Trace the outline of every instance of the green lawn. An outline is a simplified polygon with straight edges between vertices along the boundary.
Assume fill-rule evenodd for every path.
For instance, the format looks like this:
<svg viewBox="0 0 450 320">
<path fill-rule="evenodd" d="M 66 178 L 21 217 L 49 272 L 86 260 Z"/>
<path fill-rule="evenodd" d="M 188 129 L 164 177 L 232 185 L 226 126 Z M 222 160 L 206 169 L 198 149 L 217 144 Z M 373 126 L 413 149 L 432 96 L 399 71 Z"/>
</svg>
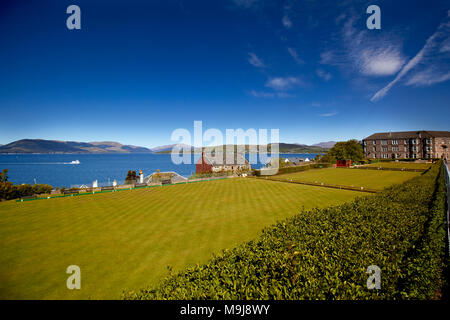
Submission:
<svg viewBox="0 0 450 320">
<path fill-rule="evenodd" d="M 432 164 L 430 163 L 418 163 L 398 162 L 380 162 L 378 163 L 374 163 L 366 165 L 364 166 L 371 167 L 394 168 L 417 169 L 427 170 Z"/>
<path fill-rule="evenodd" d="M 371 170 L 352 169 L 342 168 L 327 168 L 325 169 L 314 169 L 306 171 L 294 173 L 284 174 L 278 176 L 274 176 L 275 179 L 286 179 L 295 181 L 312 182 L 340 185 L 347 186 L 362 187 L 380 190 L 393 184 L 405 182 L 415 176 L 419 175 L 421 173 L 411 172 L 393 171 Z"/>
<path fill-rule="evenodd" d="M 264 227 L 298 212 L 300 208 L 324 207 L 349 201 L 363 194 L 356 192 L 253 179 L 238 178 L 231 179 L 82 196 L 23 202 L 11 201 L 0 203 L 0 299 L 119 299 L 124 289 L 137 289 L 153 284 L 167 274 L 167 265 L 172 266 L 176 270 L 195 263 L 204 263 L 215 253 L 256 237 Z M 81 269 L 81 290 L 67 290 L 65 269 L 70 265 L 78 265 Z M 364 175 L 369 171 L 357 170 Z M 400 173 L 410 178 L 409 173 Z"/>
</svg>

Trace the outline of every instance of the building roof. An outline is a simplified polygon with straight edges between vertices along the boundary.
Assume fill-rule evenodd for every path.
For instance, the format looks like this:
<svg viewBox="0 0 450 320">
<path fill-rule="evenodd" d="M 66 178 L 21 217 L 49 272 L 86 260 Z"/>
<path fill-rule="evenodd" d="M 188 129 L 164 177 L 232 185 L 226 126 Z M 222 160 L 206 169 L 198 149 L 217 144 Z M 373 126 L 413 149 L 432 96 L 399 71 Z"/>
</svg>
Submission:
<svg viewBox="0 0 450 320">
<path fill-rule="evenodd" d="M 203 153 L 202 152 L 202 157 L 199 159 L 197 163 L 200 164 L 202 163 L 202 159 L 204 159 L 204 162 L 209 164 L 213 166 L 232 165 L 245 165 L 249 164 L 244 155 L 240 153 L 221 153 L 213 154 L 210 156 Z"/>
<path fill-rule="evenodd" d="M 450 137 L 450 131 L 421 131 L 413 131 L 395 132 L 391 132 L 377 133 L 373 134 L 368 137 L 364 138 L 364 140 L 390 139 L 395 139 L 422 138 L 445 137 Z"/>
</svg>

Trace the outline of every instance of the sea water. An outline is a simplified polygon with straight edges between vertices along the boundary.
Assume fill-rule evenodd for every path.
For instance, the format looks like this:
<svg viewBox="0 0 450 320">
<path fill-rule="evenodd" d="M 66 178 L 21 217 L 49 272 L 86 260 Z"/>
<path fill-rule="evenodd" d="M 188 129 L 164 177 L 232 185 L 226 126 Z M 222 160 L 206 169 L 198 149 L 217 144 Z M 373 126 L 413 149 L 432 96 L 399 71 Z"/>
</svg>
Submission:
<svg viewBox="0 0 450 320">
<path fill-rule="evenodd" d="M 195 163 L 201 155 L 196 154 L 191 157 L 191 164 L 183 164 L 177 165 L 172 162 L 170 154 L 0 154 L 0 171 L 7 167 L 10 181 L 16 184 L 29 183 L 49 184 L 55 187 L 78 187 L 83 184 L 90 185 L 96 179 L 99 186 L 111 185 L 114 179 L 119 184 L 123 183 L 129 170 L 134 170 L 139 175 L 139 170 L 143 170 L 144 176 L 150 175 L 158 169 L 162 172 L 167 171 L 174 171 L 183 176 L 188 177 L 195 173 Z M 317 154 L 280 154 L 281 157 L 303 157 L 314 158 Z M 252 168 L 260 168 L 262 164 L 252 164 Z M 73 164 L 77 159 L 80 164 Z"/>
</svg>

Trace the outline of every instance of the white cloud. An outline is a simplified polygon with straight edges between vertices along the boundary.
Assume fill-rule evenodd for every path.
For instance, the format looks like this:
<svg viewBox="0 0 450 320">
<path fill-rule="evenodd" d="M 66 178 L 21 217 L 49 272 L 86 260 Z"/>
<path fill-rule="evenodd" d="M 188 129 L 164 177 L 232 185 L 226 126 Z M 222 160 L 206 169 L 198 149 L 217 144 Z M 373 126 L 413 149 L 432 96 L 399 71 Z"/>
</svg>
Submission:
<svg viewBox="0 0 450 320">
<path fill-rule="evenodd" d="M 336 44 L 332 50 L 324 50 L 320 56 L 320 63 L 336 66 L 349 70 L 353 70 L 365 76 L 374 76 L 378 77 L 392 75 L 398 72 L 405 62 L 405 59 L 401 52 L 401 43 L 395 37 L 388 33 L 381 35 L 374 35 L 365 29 L 356 29 L 355 26 L 358 20 L 354 17 L 350 17 L 343 23 L 339 34 L 340 44 Z M 339 22 L 347 16 L 339 17 Z"/>
<path fill-rule="evenodd" d="M 345 63 L 345 59 L 342 59 L 342 57 L 338 57 L 336 53 L 335 52 L 331 50 L 329 50 L 322 52 L 320 55 L 320 59 L 319 63 L 322 64 L 338 66 L 343 65 L 341 64 Z"/>
<path fill-rule="evenodd" d="M 304 64 L 304 61 L 300 58 L 299 57 L 297 52 L 294 48 L 288 47 L 287 49 L 289 53 L 298 64 Z"/>
<path fill-rule="evenodd" d="M 302 81 L 299 78 L 295 77 L 274 77 L 276 78 L 271 78 L 267 81 L 266 86 L 276 90 L 287 90 L 295 86 L 297 86 L 302 85 Z"/>
<path fill-rule="evenodd" d="M 393 46 L 389 46 L 381 49 L 375 50 L 372 48 L 364 50 L 359 54 L 360 58 L 359 62 L 360 64 L 360 72 L 365 75 L 376 76 L 385 76 L 392 75 L 398 72 L 406 60 L 404 58 L 399 51 L 399 49 Z"/>
<path fill-rule="evenodd" d="M 282 22 L 284 26 L 288 29 L 290 29 L 291 28 L 293 24 L 288 15 L 284 15 L 282 19 Z"/>
<path fill-rule="evenodd" d="M 330 117 L 334 116 L 338 114 L 338 112 L 329 112 L 331 113 L 327 113 L 319 114 L 319 116 L 324 117 Z"/>
<path fill-rule="evenodd" d="M 271 92 L 254 91 L 253 89 L 248 92 L 251 96 L 259 98 L 274 98 L 275 96 L 275 94 Z"/>
<path fill-rule="evenodd" d="M 370 101 L 374 102 L 382 98 L 388 93 L 391 88 L 413 69 L 418 69 L 415 74 L 412 74 L 411 78 L 406 81 L 406 85 L 421 86 L 425 86 L 449 80 L 450 78 L 449 54 L 445 50 L 442 52 L 438 49 L 442 47 L 441 43 L 446 43 L 450 37 L 450 23 L 448 17 L 441 23 L 435 32 L 427 40 L 425 44 L 421 49 L 401 70 L 394 79 L 383 88 L 374 94 Z"/>
<path fill-rule="evenodd" d="M 434 68 L 428 68 L 428 69 L 415 73 L 406 83 L 406 85 L 417 86 L 429 86 L 433 84 L 442 82 L 446 81 L 450 79 L 450 71 L 443 73 L 438 70 Z"/>
<path fill-rule="evenodd" d="M 317 69 L 316 72 L 317 75 L 325 81 L 329 81 L 332 77 L 333 76 L 329 73 L 321 69 Z"/>
<path fill-rule="evenodd" d="M 255 54 L 253 53 L 249 53 L 249 55 L 248 62 L 254 66 L 256 67 L 263 68 L 265 67 L 265 65 L 261 59 Z"/>
</svg>

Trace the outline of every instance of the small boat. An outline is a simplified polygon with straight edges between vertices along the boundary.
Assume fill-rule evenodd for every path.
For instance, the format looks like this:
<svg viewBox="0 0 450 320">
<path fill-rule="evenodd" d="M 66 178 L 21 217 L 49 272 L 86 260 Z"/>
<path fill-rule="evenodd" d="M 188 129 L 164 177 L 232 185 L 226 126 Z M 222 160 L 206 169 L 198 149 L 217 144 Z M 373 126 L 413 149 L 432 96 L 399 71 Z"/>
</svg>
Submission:
<svg viewBox="0 0 450 320">
<path fill-rule="evenodd" d="M 73 160 L 75 161 L 71 161 L 70 164 L 80 164 L 80 161 L 78 160 Z"/>
</svg>

